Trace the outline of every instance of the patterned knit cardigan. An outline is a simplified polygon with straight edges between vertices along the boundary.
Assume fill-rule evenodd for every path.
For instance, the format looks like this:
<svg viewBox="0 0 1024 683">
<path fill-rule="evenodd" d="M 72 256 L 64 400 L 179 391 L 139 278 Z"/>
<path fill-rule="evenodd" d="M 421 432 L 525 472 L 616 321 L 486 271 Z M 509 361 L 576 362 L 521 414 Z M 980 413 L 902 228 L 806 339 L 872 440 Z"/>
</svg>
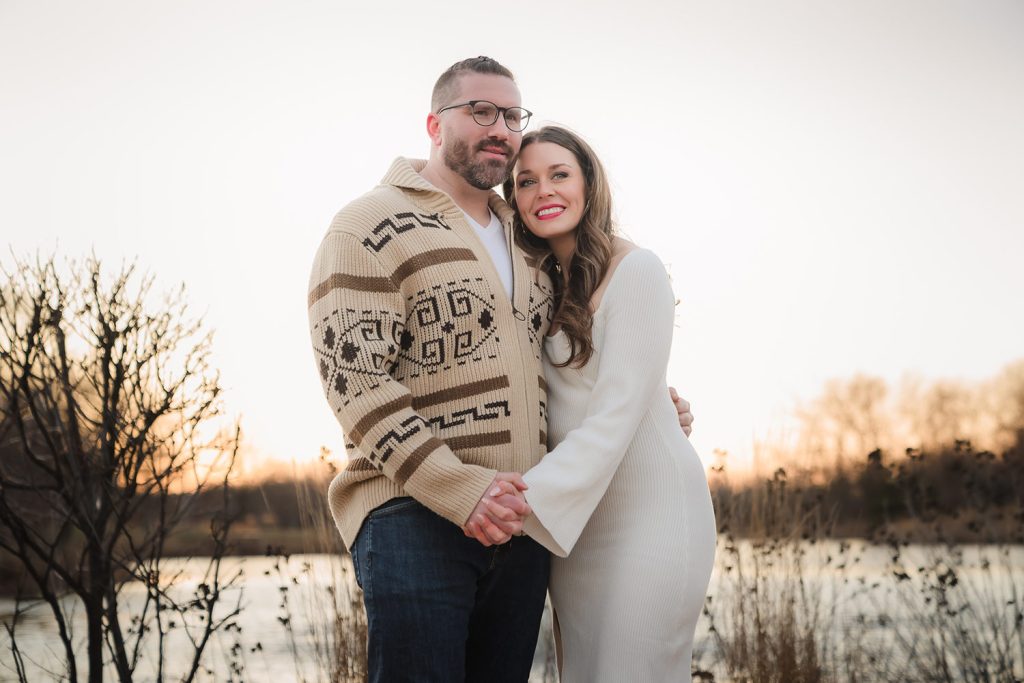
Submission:
<svg viewBox="0 0 1024 683">
<path fill-rule="evenodd" d="M 326 397 L 345 433 L 348 462 L 328 489 L 331 511 L 346 545 L 351 546 L 368 511 L 395 497 L 409 495 L 458 526 L 464 523 L 498 470 L 525 472 L 543 456 L 546 446 L 546 388 L 540 364 L 541 343 L 551 320 L 552 293 L 550 280 L 513 248 L 514 292 L 510 302 L 488 252 L 451 198 L 425 181 L 418 173 L 425 163 L 398 158 L 378 187 L 346 206 L 335 217 L 315 256 L 309 287 L 308 310 L 315 358 Z M 512 212 L 497 194 L 492 194 L 489 205 L 510 232 Z"/>
</svg>

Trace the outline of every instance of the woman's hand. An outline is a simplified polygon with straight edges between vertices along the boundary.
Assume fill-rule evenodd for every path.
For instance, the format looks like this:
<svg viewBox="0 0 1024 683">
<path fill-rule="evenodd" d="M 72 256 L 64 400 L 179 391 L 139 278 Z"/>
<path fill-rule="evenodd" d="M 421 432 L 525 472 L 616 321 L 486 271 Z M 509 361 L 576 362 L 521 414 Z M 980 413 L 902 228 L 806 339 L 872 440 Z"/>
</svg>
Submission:
<svg viewBox="0 0 1024 683">
<path fill-rule="evenodd" d="M 486 547 L 507 542 L 512 536 L 521 533 L 523 519 L 532 513 L 522 494 L 528 488 L 519 473 L 511 472 L 499 472 L 474 509 L 463 529 L 466 536 L 473 538 Z"/>
<path fill-rule="evenodd" d="M 675 388 L 670 386 L 669 393 L 677 412 L 679 424 L 685 435 L 688 436 L 692 433 L 692 426 L 694 418 L 690 410 L 690 406 L 689 402 L 679 396 Z"/>
</svg>

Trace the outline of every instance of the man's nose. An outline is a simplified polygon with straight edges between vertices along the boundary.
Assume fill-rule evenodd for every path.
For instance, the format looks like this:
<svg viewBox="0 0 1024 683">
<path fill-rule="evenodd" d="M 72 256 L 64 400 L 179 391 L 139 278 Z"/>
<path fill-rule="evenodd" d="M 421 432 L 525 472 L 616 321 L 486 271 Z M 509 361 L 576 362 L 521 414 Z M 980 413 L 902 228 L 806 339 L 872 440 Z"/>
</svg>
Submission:
<svg viewBox="0 0 1024 683">
<path fill-rule="evenodd" d="M 508 140 L 510 132 L 502 116 L 498 116 L 496 120 L 488 127 L 488 136 L 502 140 Z"/>
</svg>

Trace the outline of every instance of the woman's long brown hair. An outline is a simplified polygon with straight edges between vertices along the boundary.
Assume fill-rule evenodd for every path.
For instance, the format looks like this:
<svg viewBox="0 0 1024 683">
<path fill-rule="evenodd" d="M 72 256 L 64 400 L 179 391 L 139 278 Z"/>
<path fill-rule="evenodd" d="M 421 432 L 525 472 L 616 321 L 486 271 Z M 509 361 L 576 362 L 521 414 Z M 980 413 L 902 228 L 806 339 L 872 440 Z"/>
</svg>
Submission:
<svg viewBox="0 0 1024 683">
<path fill-rule="evenodd" d="M 592 332 L 593 312 L 590 303 L 594 293 L 606 274 L 611 256 L 614 230 L 610 188 L 602 165 L 591 147 L 575 133 L 557 126 L 547 126 L 523 136 L 521 151 L 536 142 L 547 142 L 559 145 L 572 153 L 580 167 L 585 181 L 585 207 L 576 231 L 576 244 L 566 279 L 546 240 L 532 234 L 524 224 L 515 201 L 514 179 L 510 178 L 503 185 L 504 196 L 515 212 L 514 233 L 517 244 L 540 263 L 540 268 L 549 273 L 555 289 L 555 313 L 552 323 L 564 331 L 570 343 L 570 357 L 556 367 L 581 367 L 589 361 L 593 353 Z"/>
</svg>

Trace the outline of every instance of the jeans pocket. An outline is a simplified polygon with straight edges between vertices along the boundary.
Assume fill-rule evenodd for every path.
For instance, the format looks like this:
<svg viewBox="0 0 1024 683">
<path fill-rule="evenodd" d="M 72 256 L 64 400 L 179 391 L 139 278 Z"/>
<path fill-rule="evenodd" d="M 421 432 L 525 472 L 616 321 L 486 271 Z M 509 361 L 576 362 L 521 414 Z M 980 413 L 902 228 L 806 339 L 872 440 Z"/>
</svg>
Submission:
<svg viewBox="0 0 1024 683">
<path fill-rule="evenodd" d="M 360 559 L 358 549 L 358 539 L 353 544 L 349 551 L 350 556 L 357 585 L 362 589 L 363 585 L 360 564 Z"/>
<path fill-rule="evenodd" d="M 410 497 L 398 497 L 390 500 L 372 510 L 367 516 L 368 520 L 376 519 L 416 507 L 420 505 L 416 500 Z"/>
</svg>

